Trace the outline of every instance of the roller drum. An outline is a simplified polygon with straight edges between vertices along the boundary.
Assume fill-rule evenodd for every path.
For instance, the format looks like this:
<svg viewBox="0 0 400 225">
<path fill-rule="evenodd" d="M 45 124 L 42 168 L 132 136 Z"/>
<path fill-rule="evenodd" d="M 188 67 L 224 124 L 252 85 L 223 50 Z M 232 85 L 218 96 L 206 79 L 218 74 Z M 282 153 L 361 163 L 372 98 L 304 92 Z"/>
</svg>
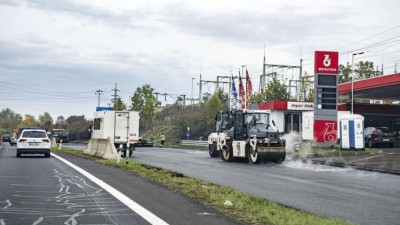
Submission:
<svg viewBox="0 0 400 225">
<path fill-rule="evenodd" d="M 275 147 L 261 146 L 257 146 L 257 149 L 258 155 L 262 161 L 271 161 L 276 163 L 280 163 L 284 161 L 286 156 L 286 152 L 284 147 Z"/>
</svg>

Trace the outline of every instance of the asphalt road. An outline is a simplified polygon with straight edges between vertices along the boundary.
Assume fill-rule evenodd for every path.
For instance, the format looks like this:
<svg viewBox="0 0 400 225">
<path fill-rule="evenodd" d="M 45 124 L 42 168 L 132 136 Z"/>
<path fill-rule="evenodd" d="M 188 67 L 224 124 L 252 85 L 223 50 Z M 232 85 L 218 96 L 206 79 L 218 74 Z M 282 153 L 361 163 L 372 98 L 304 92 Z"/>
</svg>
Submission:
<svg viewBox="0 0 400 225">
<path fill-rule="evenodd" d="M 153 166 L 176 171 L 188 176 L 212 182 L 218 184 L 230 186 L 242 191 L 273 200 L 285 205 L 320 215 L 354 221 L 361 224 L 373 225 L 380 224 L 400 224 L 400 180 L 398 175 L 387 174 L 357 170 L 349 168 L 340 168 L 293 161 L 285 161 L 282 165 L 272 164 L 251 165 L 246 162 L 224 162 L 218 158 L 210 158 L 207 151 L 199 151 L 181 150 L 165 148 L 138 148 L 133 157 L 136 161 Z"/>
<path fill-rule="evenodd" d="M 54 154 L 49 158 L 38 156 L 26 156 L 22 158 L 16 158 L 16 148 L 6 144 L 0 150 L 0 225 L 15 224 L 46 224 L 50 225 L 59 224 L 146 224 L 164 222 L 168 224 L 240 224 L 234 220 L 221 215 L 216 211 L 180 194 L 149 181 L 107 166 L 75 156 L 60 153 Z M 60 160 L 57 156 L 61 156 L 99 179 L 90 179 Z M 111 190 L 107 185 L 112 187 L 116 190 Z M 125 200 L 121 195 L 128 196 Z M 133 200 L 138 206 L 129 201 Z M 129 207 L 123 203 L 127 202 Z"/>
</svg>

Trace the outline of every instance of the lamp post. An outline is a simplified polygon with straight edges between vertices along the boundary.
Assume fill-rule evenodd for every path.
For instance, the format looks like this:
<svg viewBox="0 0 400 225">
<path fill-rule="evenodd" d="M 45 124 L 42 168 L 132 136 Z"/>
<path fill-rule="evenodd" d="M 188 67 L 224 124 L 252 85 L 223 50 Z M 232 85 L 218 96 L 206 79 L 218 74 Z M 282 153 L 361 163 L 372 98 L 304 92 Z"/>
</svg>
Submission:
<svg viewBox="0 0 400 225">
<path fill-rule="evenodd" d="M 364 54 L 364 52 L 360 52 L 358 53 L 353 53 L 352 56 L 352 60 L 351 77 L 351 114 L 353 114 L 353 110 L 354 94 L 354 88 L 353 84 L 354 80 L 354 57 L 355 55 L 359 55 Z"/>
<path fill-rule="evenodd" d="M 191 100 L 192 106 L 194 102 L 193 97 L 193 82 L 195 78 L 192 78 L 192 85 L 191 96 Z"/>
</svg>

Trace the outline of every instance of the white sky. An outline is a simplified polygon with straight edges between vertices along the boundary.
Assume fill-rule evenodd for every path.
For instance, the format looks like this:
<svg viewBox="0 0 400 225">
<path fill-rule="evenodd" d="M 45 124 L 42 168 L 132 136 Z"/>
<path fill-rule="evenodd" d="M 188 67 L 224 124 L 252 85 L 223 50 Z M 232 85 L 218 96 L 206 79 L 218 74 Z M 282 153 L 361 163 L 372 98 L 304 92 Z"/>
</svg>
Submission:
<svg viewBox="0 0 400 225">
<path fill-rule="evenodd" d="M 337 1 L 276 1 L 258 0 L 232 1 L 188 0 L 184 1 L 128 0 L 0 0 L 0 109 L 9 108 L 22 115 L 29 114 L 36 116 L 48 111 L 55 120 L 57 116 L 84 115 L 91 119 L 97 103 L 96 89 L 104 90 L 101 105 L 106 106 L 110 101 L 114 84 L 118 83 L 119 94 L 126 103 L 138 87 L 149 83 L 158 93 L 168 93 L 167 100 L 169 104 L 179 95 L 184 94 L 191 98 L 192 77 L 194 77 L 194 98 L 198 97 L 198 85 L 200 72 L 203 80 L 216 80 L 217 76 L 237 75 L 238 68 L 246 64 L 253 83 L 253 90 L 257 91 L 265 46 L 267 63 L 298 65 L 301 56 L 304 60 L 304 71 L 313 75 L 313 54 L 317 50 L 340 51 L 340 64 L 351 61 L 351 53 L 362 51 L 367 52 L 355 60 L 373 60 L 375 67 L 384 64 L 384 74 L 394 73 L 395 63 L 400 63 L 400 2 L 395 0 Z M 298 71 L 280 71 L 286 82 Z M 214 92 L 215 84 L 203 85 L 203 92 Z M 165 97 L 159 96 L 160 102 Z"/>
</svg>

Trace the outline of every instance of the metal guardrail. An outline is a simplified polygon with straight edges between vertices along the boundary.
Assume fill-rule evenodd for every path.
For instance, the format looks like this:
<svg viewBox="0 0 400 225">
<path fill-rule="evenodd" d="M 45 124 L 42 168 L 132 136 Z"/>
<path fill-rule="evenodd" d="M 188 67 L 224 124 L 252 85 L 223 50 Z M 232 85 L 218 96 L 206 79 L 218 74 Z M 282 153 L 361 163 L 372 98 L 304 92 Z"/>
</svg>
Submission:
<svg viewBox="0 0 400 225">
<path fill-rule="evenodd" d="M 208 146 L 208 141 L 204 141 L 190 140 L 181 140 L 181 145 L 199 146 Z"/>
</svg>

